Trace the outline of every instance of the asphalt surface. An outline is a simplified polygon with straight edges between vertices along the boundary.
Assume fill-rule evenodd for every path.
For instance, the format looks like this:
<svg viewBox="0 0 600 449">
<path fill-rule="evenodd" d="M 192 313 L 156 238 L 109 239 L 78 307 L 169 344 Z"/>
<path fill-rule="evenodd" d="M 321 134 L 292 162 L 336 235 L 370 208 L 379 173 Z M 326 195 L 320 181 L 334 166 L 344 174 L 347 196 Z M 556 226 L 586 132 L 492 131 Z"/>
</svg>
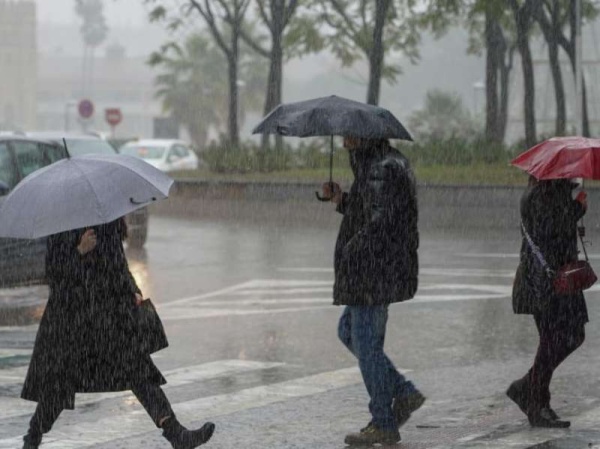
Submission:
<svg viewBox="0 0 600 449">
<path fill-rule="evenodd" d="M 212 419 L 218 428 L 207 448 L 344 448 L 344 435 L 363 427 L 368 420 L 368 398 L 354 359 L 336 338 L 336 326 L 342 309 L 331 305 L 333 251 L 337 223 L 326 226 L 274 226 L 251 223 L 174 219 L 152 216 L 148 244 L 143 251 L 127 251 L 131 267 L 145 295 L 158 304 L 171 344 L 154 358 L 168 379 L 167 393 L 180 420 L 190 427 Z M 507 385 L 528 370 L 536 347 L 537 334 L 531 317 L 513 315 L 509 296 L 520 242 L 517 233 L 464 232 L 428 232 L 421 235 L 419 293 L 414 300 L 391 307 L 386 345 L 389 356 L 429 399 L 401 430 L 401 448 L 600 448 L 600 436 L 599 344 L 600 287 L 593 287 L 587 295 L 591 319 L 585 344 L 557 370 L 553 383 L 553 408 L 574 423 L 570 430 L 531 429 L 517 407 L 503 395 Z M 32 287 L 0 292 L 0 448 L 18 448 L 34 405 L 18 398 L 46 293 L 45 287 Z M 63 413 L 42 448 L 169 448 L 130 392 L 113 394 L 78 395 L 76 410 Z M 592 246 L 592 264 L 600 265 Z"/>
</svg>

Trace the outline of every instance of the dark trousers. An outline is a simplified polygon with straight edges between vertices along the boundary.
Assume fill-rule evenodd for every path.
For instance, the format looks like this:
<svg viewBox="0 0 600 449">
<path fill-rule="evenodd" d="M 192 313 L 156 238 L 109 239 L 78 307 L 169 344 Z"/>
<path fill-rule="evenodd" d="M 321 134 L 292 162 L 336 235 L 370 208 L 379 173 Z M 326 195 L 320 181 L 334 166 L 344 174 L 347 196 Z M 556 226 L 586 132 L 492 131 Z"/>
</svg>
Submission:
<svg viewBox="0 0 600 449">
<path fill-rule="evenodd" d="M 159 428 L 159 421 L 163 418 L 170 416 L 174 416 L 170 403 L 165 394 L 159 385 L 151 384 L 138 385 L 133 387 L 132 391 L 157 426 Z M 40 440 L 43 434 L 49 432 L 61 413 L 63 408 L 54 404 L 51 399 L 39 402 L 35 412 L 30 422 L 29 434 L 28 436 L 34 440 Z"/>
<path fill-rule="evenodd" d="M 550 406 L 550 385 L 553 374 L 557 367 L 585 341 L 585 324 L 580 320 L 561 319 L 547 314 L 533 315 L 540 338 L 538 348 L 533 365 L 526 376 L 526 385 L 528 386 L 529 410 L 531 412 Z"/>
</svg>

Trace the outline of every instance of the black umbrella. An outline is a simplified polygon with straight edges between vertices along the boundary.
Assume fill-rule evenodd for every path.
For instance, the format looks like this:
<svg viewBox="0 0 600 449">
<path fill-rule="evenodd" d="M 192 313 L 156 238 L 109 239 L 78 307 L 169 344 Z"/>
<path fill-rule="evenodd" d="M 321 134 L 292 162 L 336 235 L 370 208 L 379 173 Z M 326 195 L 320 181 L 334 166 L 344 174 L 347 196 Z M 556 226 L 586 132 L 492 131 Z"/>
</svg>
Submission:
<svg viewBox="0 0 600 449">
<path fill-rule="evenodd" d="M 306 137 L 313 136 L 332 136 L 331 142 L 330 165 L 330 183 L 333 183 L 332 175 L 333 159 L 333 135 L 372 139 L 397 139 L 413 141 L 410 134 L 391 112 L 383 108 L 335 96 L 330 96 L 299 102 L 279 105 L 262 120 L 253 130 L 253 134 L 276 134 L 284 136 Z M 317 197 L 322 201 L 329 201 L 329 198 L 323 198 L 317 192 Z"/>
</svg>

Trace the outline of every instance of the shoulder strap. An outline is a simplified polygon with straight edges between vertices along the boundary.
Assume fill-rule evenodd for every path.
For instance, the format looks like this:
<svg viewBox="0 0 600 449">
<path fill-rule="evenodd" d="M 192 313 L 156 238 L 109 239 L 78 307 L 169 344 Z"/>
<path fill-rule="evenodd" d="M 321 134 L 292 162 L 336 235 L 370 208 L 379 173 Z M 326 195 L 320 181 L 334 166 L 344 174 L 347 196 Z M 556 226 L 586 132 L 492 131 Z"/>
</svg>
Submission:
<svg viewBox="0 0 600 449">
<path fill-rule="evenodd" d="M 534 243 L 532 239 L 528 233 L 522 220 L 521 222 L 521 227 L 525 237 L 533 253 L 536 257 L 546 272 L 549 277 L 554 277 L 555 273 L 550 267 L 546 261 L 538 246 Z"/>
</svg>

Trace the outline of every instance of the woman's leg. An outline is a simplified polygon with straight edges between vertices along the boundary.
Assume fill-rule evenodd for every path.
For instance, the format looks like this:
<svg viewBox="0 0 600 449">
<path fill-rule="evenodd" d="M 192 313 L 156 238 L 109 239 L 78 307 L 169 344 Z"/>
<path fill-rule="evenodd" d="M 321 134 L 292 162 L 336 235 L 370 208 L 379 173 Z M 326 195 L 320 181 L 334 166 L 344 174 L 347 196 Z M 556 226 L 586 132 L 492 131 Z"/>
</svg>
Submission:
<svg viewBox="0 0 600 449">
<path fill-rule="evenodd" d="M 49 432 L 61 413 L 63 409 L 62 405 L 55 404 L 53 400 L 43 400 L 38 403 L 33 416 L 30 421 L 28 434 L 24 438 L 27 448 L 27 444 L 31 447 L 37 447 L 41 443 L 43 435 L 44 434 Z"/>
<path fill-rule="evenodd" d="M 534 316 L 540 336 L 540 342 L 533 365 L 528 374 L 530 382 L 530 408 L 533 410 L 550 406 L 550 385 L 554 371 L 560 364 L 582 344 L 585 339 L 585 333 L 584 324 L 578 323 L 570 323 L 558 324 L 553 320 L 549 320 L 542 316 Z"/>
<path fill-rule="evenodd" d="M 169 417 L 174 416 L 170 403 L 161 387 L 158 385 L 147 383 L 136 385 L 132 388 L 134 394 L 157 426 L 157 427 L 161 428 L 164 420 Z"/>
<path fill-rule="evenodd" d="M 205 443 L 211 438 L 215 428 L 214 423 L 206 423 L 199 429 L 190 431 L 180 424 L 177 419 L 165 394 L 160 386 L 155 384 L 146 383 L 136 385 L 131 389 L 157 426 L 163 429 L 163 435 L 171 444 L 174 449 L 188 449 L 197 447 Z"/>
</svg>

